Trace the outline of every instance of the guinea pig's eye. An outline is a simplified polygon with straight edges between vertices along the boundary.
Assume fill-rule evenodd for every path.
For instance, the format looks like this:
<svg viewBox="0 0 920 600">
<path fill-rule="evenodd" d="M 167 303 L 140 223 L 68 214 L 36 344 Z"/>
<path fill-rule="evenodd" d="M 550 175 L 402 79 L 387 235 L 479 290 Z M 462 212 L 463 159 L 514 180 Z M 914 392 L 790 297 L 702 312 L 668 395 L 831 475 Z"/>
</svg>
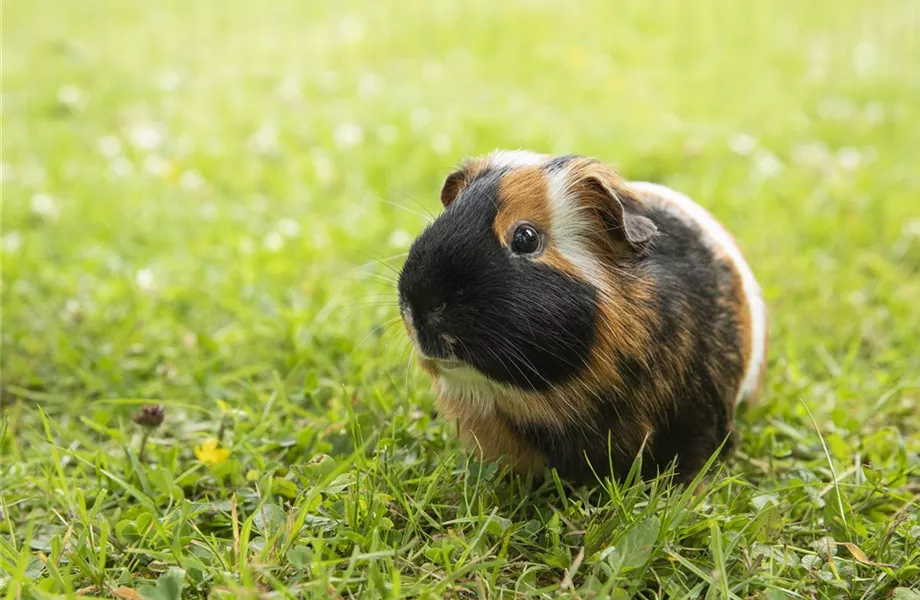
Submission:
<svg viewBox="0 0 920 600">
<path fill-rule="evenodd" d="M 511 250 L 516 254 L 524 255 L 536 253 L 540 248 L 541 242 L 540 237 L 535 228 L 530 225 L 522 224 L 515 228 L 510 246 Z"/>
</svg>

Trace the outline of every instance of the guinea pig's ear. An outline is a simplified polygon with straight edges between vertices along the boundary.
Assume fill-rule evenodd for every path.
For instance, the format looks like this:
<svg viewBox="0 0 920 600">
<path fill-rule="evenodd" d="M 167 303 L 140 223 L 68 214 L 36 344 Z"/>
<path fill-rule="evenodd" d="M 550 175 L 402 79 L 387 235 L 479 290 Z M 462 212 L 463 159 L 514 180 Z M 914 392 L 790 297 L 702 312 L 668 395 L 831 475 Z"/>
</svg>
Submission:
<svg viewBox="0 0 920 600">
<path fill-rule="evenodd" d="M 645 245 L 657 235 L 658 229 L 652 220 L 641 214 L 641 200 L 610 170 L 595 164 L 584 176 L 585 187 L 591 190 L 602 216 L 603 220 L 610 223 L 609 229 L 621 231 L 626 241 L 635 248 Z"/>
<path fill-rule="evenodd" d="M 441 192 L 441 200 L 442 204 L 446 209 L 457 197 L 473 180 L 478 173 L 483 170 L 484 164 L 482 160 L 478 159 L 468 159 L 461 164 L 457 169 L 448 175 L 443 184 Z"/>
<path fill-rule="evenodd" d="M 442 205 L 446 208 L 452 203 L 463 189 L 468 185 L 469 181 L 467 170 L 463 167 L 454 171 L 448 175 L 443 184 L 441 191 L 441 199 Z"/>
</svg>

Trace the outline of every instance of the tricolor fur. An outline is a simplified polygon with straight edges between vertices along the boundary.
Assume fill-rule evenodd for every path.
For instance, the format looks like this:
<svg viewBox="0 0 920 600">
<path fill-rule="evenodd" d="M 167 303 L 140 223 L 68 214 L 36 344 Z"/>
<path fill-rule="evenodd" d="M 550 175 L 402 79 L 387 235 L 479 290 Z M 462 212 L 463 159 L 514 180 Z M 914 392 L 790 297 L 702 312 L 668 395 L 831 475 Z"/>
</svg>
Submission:
<svg viewBox="0 0 920 600">
<path fill-rule="evenodd" d="M 681 478 L 691 477 L 731 432 L 735 405 L 758 394 L 765 360 L 766 314 L 757 283 L 737 244 L 709 213 L 685 196 L 656 184 L 627 182 L 605 164 L 582 156 L 554 157 L 521 151 L 503 151 L 468 161 L 446 179 L 441 196 L 445 211 L 414 243 L 399 280 L 401 312 L 425 369 L 433 379 L 441 413 L 459 421 L 463 441 L 489 459 L 503 457 L 524 472 L 555 466 L 565 478 L 585 480 L 613 465 L 613 476 L 623 475 L 644 446 L 646 472 L 651 474 L 676 459 Z M 512 239 L 522 223 L 540 233 L 540 251 L 523 256 L 512 251 Z"/>
</svg>

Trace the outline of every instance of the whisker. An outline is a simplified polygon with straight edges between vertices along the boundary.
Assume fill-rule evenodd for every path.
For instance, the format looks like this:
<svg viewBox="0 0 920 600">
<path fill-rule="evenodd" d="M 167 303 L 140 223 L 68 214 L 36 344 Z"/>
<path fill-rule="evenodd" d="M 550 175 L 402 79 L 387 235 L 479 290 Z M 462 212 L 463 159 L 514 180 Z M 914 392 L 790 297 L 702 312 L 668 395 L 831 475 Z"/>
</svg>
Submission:
<svg viewBox="0 0 920 600">
<path fill-rule="evenodd" d="M 384 301 L 380 300 L 376 301 L 372 300 L 367 301 L 348 304 L 344 304 L 338 307 L 340 309 L 374 307 L 398 307 L 399 303 L 395 300 Z"/>
<path fill-rule="evenodd" d="M 410 375 L 412 371 L 411 366 L 414 357 L 415 351 L 414 346 L 410 345 L 410 351 L 407 363 L 406 368 L 405 394 L 407 398 L 409 397 L 410 381 Z"/>
<path fill-rule="evenodd" d="M 400 269 L 389 262 L 394 259 L 403 257 L 408 255 L 408 251 L 394 255 L 386 256 L 376 251 L 371 251 L 370 249 L 358 248 L 354 248 L 350 251 L 358 254 L 365 258 L 370 259 L 370 262 L 363 262 L 345 270 L 342 274 L 350 276 L 356 273 L 363 273 L 367 274 L 369 269 L 378 265 L 384 266 L 392 270 L 398 278 Z"/>
<path fill-rule="evenodd" d="M 364 277 L 357 278 L 355 277 L 346 277 L 341 280 L 345 281 L 366 283 L 370 280 L 374 280 L 378 283 L 384 283 L 391 287 L 396 287 L 397 283 L 397 279 L 392 279 L 378 273 L 366 272 Z"/>
<path fill-rule="evenodd" d="M 407 257 L 409 253 L 408 249 L 407 251 L 392 255 L 384 257 L 382 257 L 386 260 L 394 260 L 392 259 Z"/>
<path fill-rule="evenodd" d="M 390 319 L 382 324 L 375 327 L 356 344 L 352 351 L 352 354 L 370 337 L 375 335 L 378 331 L 385 330 L 393 325 L 402 318 L 400 317 L 394 317 L 396 318 Z"/>
<path fill-rule="evenodd" d="M 433 222 L 436 218 L 434 214 L 422 203 L 407 193 L 397 188 L 396 191 L 413 202 L 423 210 L 427 213 L 430 218 L 430 222 Z"/>
<path fill-rule="evenodd" d="M 356 315 L 362 312 L 370 310 L 376 308 L 389 308 L 385 306 L 363 306 L 356 308 L 346 315 L 341 318 L 346 321 L 350 319 Z M 334 314 L 338 309 L 332 309 L 329 314 Z M 339 309 L 352 308 L 345 306 L 340 306 Z M 398 319 L 400 317 L 393 317 Z"/>
<path fill-rule="evenodd" d="M 379 265 L 384 266 L 389 269 L 398 277 L 400 274 L 400 270 L 389 262 L 391 259 L 407 255 L 408 252 L 397 255 L 391 257 L 387 257 L 377 252 L 372 253 L 370 252 L 361 250 L 359 252 L 367 258 L 369 258 L 373 261 L 370 263 L 365 263 L 359 268 L 367 268 L 374 265 Z"/>
<path fill-rule="evenodd" d="M 518 357 L 530 371 L 539 377 L 549 388 L 552 392 L 567 408 L 570 416 L 574 416 L 578 415 L 578 411 L 566 394 L 560 391 L 558 387 L 543 376 L 531 361 L 523 357 Z M 496 347 L 500 349 L 509 359 L 513 361 L 516 354 L 513 347 L 503 338 L 497 336 L 493 338 Z M 572 363 L 556 353 L 551 351 L 544 346 L 538 344 L 537 349 L 548 354 L 561 361 L 565 362 L 571 366 L 577 368 L 576 364 Z M 518 366 L 518 371 L 522 373 L 532 387 L 532 383 Z"/>
<path fill-rule="evenodd" d="M 426 215 L 394 202 L 383 199 L 379 200 L 384 203 L 400 209 L 424 219 L 429 223 L 433 223 L 434 219 L 434 215 Z"/>
<path fill-rule="evenodd" d="M 395 332 L 402 334 L 398 336 L 393 337 L 389 340 L 384 348 L 383 352 L 388 355 L 392 354 L 397 357 L 400 357 L 403 353 L 405 351 L 403 347 L 405 343 L 409 341 L 407 336 L 405 335 L 405 331 L 402 327 L 396 326 L 398 327 L 388 329 L 387 333 L 396 331 Z M 394 342 L 400 346 L 394 354 L 393 350 L 393 346 Z"/>
</svg>

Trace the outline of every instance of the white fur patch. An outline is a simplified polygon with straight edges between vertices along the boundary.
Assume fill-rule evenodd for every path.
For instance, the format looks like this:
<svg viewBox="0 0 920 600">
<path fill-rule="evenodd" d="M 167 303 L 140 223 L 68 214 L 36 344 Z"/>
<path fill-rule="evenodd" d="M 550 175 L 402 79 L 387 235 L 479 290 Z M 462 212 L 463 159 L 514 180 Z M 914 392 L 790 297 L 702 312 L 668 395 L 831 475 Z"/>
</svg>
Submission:
<svg viewBox="0 0 920 600">
<path fill-rule="evenodd" d="M 639 192 L 644 192 L 662 199 L 674 215 L 684 220 L 690 220 L 702 230 L 711 246 L 728 257 L 741 277 L 743 290 L 749 307 L 752 327 L 752 346 L 741 386 L 736 396 L 736 404 L 741 402 L 753 393 L 758 384 L 765 352 L 766 338 L 766 310 L 761 290 L 751 269 L 740 250 L 727 231 L 708 211 L 685 195 L 660 184 L 644 182 L 630 182 L 629 186 Z"/>
<path fill-rule="evenodd" d="M 437 386 L 441 396 L 449 398 L 463 405 L 471 408 L 476 412 L 482 414 L 491 414 L 495 407 L 496 399 L 502 391 L 500 385 L 490 380 L 471 367 L 462 366 L 454 369 L 440 371 L 437 378 Z"/>
<path fill-rule="evenodd" d="M 547 174 L 548 182 L 548 196 L 552 217 L 550 236 L 554 247 L 566 260 L 580 271 L 590 283 L 602 292 L 608 288 L 604 282 L 603 268 L 592 251 L 588 234 L 591 226 L 581 214 L 584 208 L 571 194 L 569 177 L 566 169 L 560 169 Z"/>
<path fill-rule="evenodd" d="M 560 427 L 562 422 L 580 423 L 580 417 L 584 415 L 569 399 L 570 391 L 563 388 L 546 392 L 535 392 L 527 391 L 490 379 L 470 366 L 463 366 L 448 370 L 441 370 L 436 379 L 436 385 L 439 398 L 448 399 L 454 410 L 482 416 L 492 415 L 500 406 L 507 415 L 526 415 L 528 420 L 540 422 L 551 427 Z"/>
<path fill-rule="evenodd" d="M 539 165 L 547 160 L 546 155 L 524 150 L 499 150 L 489 154 L 488 161 L 491 166 L 497 168 L 510 168 Z"/>
</svg>

